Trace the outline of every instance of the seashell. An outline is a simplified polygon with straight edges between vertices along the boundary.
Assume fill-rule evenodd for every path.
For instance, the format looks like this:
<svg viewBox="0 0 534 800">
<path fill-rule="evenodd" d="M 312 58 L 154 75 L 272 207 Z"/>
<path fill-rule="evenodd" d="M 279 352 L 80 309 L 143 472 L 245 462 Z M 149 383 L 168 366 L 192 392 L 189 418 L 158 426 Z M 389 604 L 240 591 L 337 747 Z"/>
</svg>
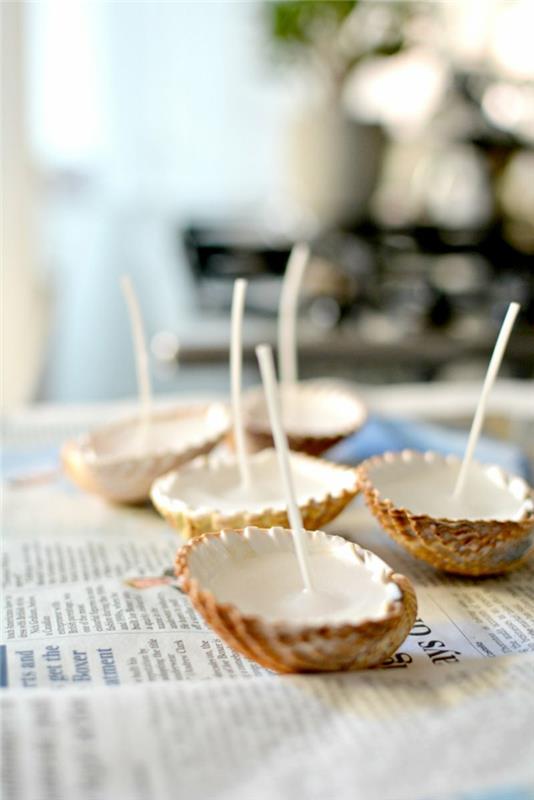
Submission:
<svg viewBox="0 0 534 800">
<path fill-rule="evenodd" d="M 320 455 L 343 439 L 357 432 L 364 424 L 367 418 L 367 411 L 365 405 L 356 392 L 342 385 L 327 381 L 307 381 L 287 386 L 280 386 L 280 393 L 282 409 L 282 418 L 290 449 L 307 453 L 311 455 Z M 245 396 L 244 409 L 244 421 L 250 449 L 254 452 L 274 445 L 263 390 L 258 388 L 249 391 Z"/>
<path fill-rule="evenodd" d="M 360 483 L 367 505 L 386 532 L 412 555 L 442 570 L 462 575 L 477 576 L 499 574 L 522 564 L 532 547 L 534 536 L 534 494 L 522 478 L 511 476 L 498 467 L 473 462 L 461 501 L 453 499 L 453 489 L 461 460 L 452 456 L 445 457 L 432 452 L 422 453 L 404 451 L 371 458 L 358 466 Z"/>
<path fill-rule="evenodd" d="M 249 456 L 253 487 L 245 494 L 241 491 L 238 465 L 235 459 L 199 459 L 184 468 L 163 476 L 153 483 L 151 499 L 162 516 L 186 538 L 226 528 L 241 528 L 251 525 L 265 527 L 289 525 L 284 494 L 275 450 L 269 449 Z M 290 457 L 299 507 L 302 515 L 304 527 L 310 529 L 318 528 L 337 517 L 358 491 L 357 470 L 299 453 L 291 453 Z"/>
<path fill-rule="evenodd" d="M 176 562 L 176 574 L 196 609 L 212 629 L 233 648 L 265 667 L 280 672 L 309 672 L 366 669 L 380 664 L 393 654 L 407 636 L 416 618 L 417 602 L 415 592 L 407 578 L 395 573 L 377 556 L 338 536 L 332 536 L 320 531 L 309 532 L 307 547 L 311 562 L 316 556 L 343 559 L 354 572 L 354 595 L 359 596 L 358 580 L 362 567 L 372 575 L 370 579 L 384 586 L 384 606 L 373 616 L 347 615 L 347 619 L 332 621 L 326 615 L 303 623 L 245 612 L 232 603 L 219 600 L 211 589 L 213 582 L 224 570 L 260 559 L 272 554 L 294 552 L 291 531 L 277 527 L 268 530 L 248 527 L 244 530 L 227 530 L 193 539 L 179 550 Z"/>
<path fill-rule="evenodd" d="M 82 489 L 100 495 L 108 500 L 121 503 L 138 503 L 148 499 L 151 485 L 162 474 L 212 450 L 226 435 L 229 425 L 229 416 L 224 406 L 217 404 L 183 407 L 156 412 L 152 415 L 150 433 L 155 433 L 155 439 L 146 447 L 142 448 L 141 424 L 138 418 L 126 419 L 97 429 L 65 443 L 60 454 L 66 474 Z"/>
</svg>

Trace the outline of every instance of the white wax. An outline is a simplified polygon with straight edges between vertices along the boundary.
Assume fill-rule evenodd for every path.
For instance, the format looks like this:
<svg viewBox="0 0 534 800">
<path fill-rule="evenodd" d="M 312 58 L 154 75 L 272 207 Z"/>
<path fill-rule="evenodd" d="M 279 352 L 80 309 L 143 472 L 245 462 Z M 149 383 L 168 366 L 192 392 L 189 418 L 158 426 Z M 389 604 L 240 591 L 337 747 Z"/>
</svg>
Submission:
<svg viewBox="0 0 534 800">
<path fill-rule="evenodd" d="M 171 483 L 162 490 L 167 496 L 200 513 L 215 510 L 224 513 L 232 513 L 242 511 L 257 512 L 267 509 L 285 509 L 287 504 L 278 464 L 274 450 L 268 450 L 250 457 L 251 484 L 245 488 L 241 482 L 238 468 L 235 462 L 211 468 L 207 466 L 203 469 L 193 468 L 177 472 Z M 352 474 L 334 470 L 322 465 L 319 469 L 311 462 L 292 455 L 291 465 L 298 505 L 303 504 L 312 498 L 322 499 L 328 493 L 334 494 L 345 488 L 350 489 L 354 482 Z"/>
<path fill-rule="evenodd" d="M 323 553 L 309 553 L 309 560 L 314 591 L 306 592 L 302 587 L 302 580 L 295 555 L 289 551 L 262 555 L 222 564 L 221 569 L 204 587 L 213 593 L 218 602 L 232 603 L 245 615 L 257 615 L 269 620 L 287 621 L 294 623 L 347 623 L 384 617 L 391 601 L 400 598 L 400 592 L 396 584 L 384 582 L 356 559 L 350 560 Z"/>
<path fill-rule="evenodd" d="M 404 508 L 415 514 L 424 514 L 437 518 L 481 520 L 513 520 L 522 517 L 525 507 L 525 500 L 520 493 L 514 493 L 502 482 L 500 471 L 488 469 L 477 463 L 471 464 L 466 479 L 465 488 L 460 497 L 453 497 L 453 490 L 461 463 L 450 464 L 444 461 L 426 462 L 420 459 L 406 463 L 398 462 L 383 469 L 376 476 L 375 487 L 379 492 L 382 499 L 388 498 L 395 506 Z"/>
</svg>

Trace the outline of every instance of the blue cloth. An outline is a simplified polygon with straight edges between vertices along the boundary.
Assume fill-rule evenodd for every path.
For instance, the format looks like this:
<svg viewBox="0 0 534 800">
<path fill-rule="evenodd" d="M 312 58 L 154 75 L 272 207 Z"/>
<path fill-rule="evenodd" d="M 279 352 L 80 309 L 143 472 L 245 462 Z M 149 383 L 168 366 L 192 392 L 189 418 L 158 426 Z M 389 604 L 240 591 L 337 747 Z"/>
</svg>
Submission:
<svg viewBox="0 0 534 800">
<path fill-rule="evenodd" d="M 476 790 L 472 792 L 457 794 L 447 800 L 534 800 L 534 792 L 531 788 L 523 786 L 516 786 L 510 785 L 496 788 L 492 788 L 480 790 Z"/>
<path fill-rule="evenodd" d="M 327 457 L 340 463 L 355 464 L 369 457 L 388 451 L 399 451 L 405 449 L 421 451 L 431 450 L 443 454 L 453 454 L 462 457 L 467 443 L 468 433 L 432 424 L 393 418 L 384 418 L 373 414 L 362 430 L 338 444 L 328 452 Z M 515 475 L 520 475 L 530 482 L 531 470 L 528 460 L 518 446 L 481 436 L 475 452 L 475 458 L 483 463 L 496 464 Z"/>
<path fill-rule="evenodd" d="M 2 452 L 0 461 L 2 477 L 9 479 L 33 471 L 52 469 L 59 466 L 59 451 L 57 447 L 51 446 L 40 446 L 30 449 L 7 449 Z"/>
</svg>

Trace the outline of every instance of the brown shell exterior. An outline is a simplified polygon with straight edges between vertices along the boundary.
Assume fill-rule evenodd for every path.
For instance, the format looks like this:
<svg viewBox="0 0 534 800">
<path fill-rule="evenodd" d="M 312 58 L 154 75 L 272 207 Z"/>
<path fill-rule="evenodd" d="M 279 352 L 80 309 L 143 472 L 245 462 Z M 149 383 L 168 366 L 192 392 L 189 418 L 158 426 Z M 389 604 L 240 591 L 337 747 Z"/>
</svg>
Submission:
<svg viewBox="0 0 534 800">
<path fill-rule="evenodd" d="M 522 521 L 474 520 L 451 520 L 414 514 L 403 508 L 396 508 L 389 499 L 382 499 L 373 485 L 367 469 L 382 461 L 383 456 L 376 456 L 365 461 L 357 468 L 360 484 L 367 506 L 389 536 L 416 558 L 426 562 L 438 569 L 455 574 L 473 577 L 495 575 L 515 569 L 523 564 L 532 548 L 534 533 L 534 514 L 530 514 Z"/>
<path fill-rule="evenodd" d="M 171 526 L 177 529 L 184 538 L 191 539 L 206 533 L 217 532 L 223 529 L 240 529 L 250 526 L 262 528 L 278 527 L 289 528 L 290 524 L 286 510 L 266 509 L 258 513 L 243 511 L 233 514 L 223 514 L 219 512 L 212 512 L 201 515 L 188 513 L 187 509 L 174 511 L 157 504 L 158 511 Z M 308 530 L 320 529 L 338 516 L 357 494 L 359 490 L 358 481 L 355 480 L 353 489 L 334 495 L 328 494 L 319 500 L 311 499 L 304 505 L 299 505 L 304 528 Z M 332 464 L 332 468 L 347 470 L 356 474 L 355 469 Z"/>
<path fill-rule="evenodd" d="M 225 437 L 225 431 L 217 436 L 213 436 L 200 445 L 179 453 L 167 452 L 140 459 L 128 458 L 121 462 L 108 464 L 88 462 L 84 457 L 79 439 L 68 440 L 61 449 L 61 460 L 65 472 L 72 481 L 85 491 L 96 494 L 111 502 L 126 504 L 135 504 L 144 503 L 149 498 L 150 488 L 155 479 L 165 473 L 177 468 L 199 456 L 208 454 Z M 198 407 L 185 407 L 171 412 L 181 418 L 198 414 Z"/>
<path fill-rule="evenodd" d="M 313 456 L 319 456 L 346 438 L 353 435 L 363 427 L 367 420 L 367 411 L 359 399 L 360 416 L 357 423 L 349 427 L 341 428 L 334 435 L 317 435 L 292 433 L 290 429 L 286 430 L 287 439 L 290 450 L 306 453 Z M 274 442 L 270 426 L 267 422 L 263 423 L 245 418 L 245 425 L 247 444 L 250 452 L 257 452 L 267 448 L 274 448 Z M 233 436 L 230 432 L 228 439 L 229 446 L 234 448 Z M 309 392 L 310 386 L 304 381 L 304 386 Z M 319 383 L 318 392 L 323 390 Z"/>
<path fill-rule="evenodd" d="M 291 450 L 301 452 L 314 456 L 319 456 L 348 436 L 356 432 L 360 426 L 349 432 L 333 436 L 324 436 L 318 437 L 294 435 L 287 431 L 288 445 Z M 256 429 L 248 425 L 246 431 L 247 442 L 250 452 L 257 452 L 265 449 L 274 447 L 274 441 L 271 433 L 260 429 Z M 233 437 L 230 444 L 233 448 Z"/>
<path fill-rule="evenodd" d="M 203 589 L 190 574 L 188 558 L 193 548 L 201 546 L 208 536 L 221 536 L 221 532 L 202 536 L 185 544 L 178 552 L 175 567 L 176 574 L 195 608 L 207 623 L 225 642 L 248 658 L 271 670 L 282 673 L 350 671 L 378 666 L 394 654 L 411 630 L 417 615 L 417 601 L 414 588 L 405 576 L 393 573 L 390 579 L 397 584 L 402 594 L 401 599 L 392 603 L 390 613 L 382 620 L 370 620 L 355 624 L 292 627 L 279 623 L 273 623 L 256 616 L 244 616 L 234 605 L 218 603 L 212 593 Z"/>
</svg>

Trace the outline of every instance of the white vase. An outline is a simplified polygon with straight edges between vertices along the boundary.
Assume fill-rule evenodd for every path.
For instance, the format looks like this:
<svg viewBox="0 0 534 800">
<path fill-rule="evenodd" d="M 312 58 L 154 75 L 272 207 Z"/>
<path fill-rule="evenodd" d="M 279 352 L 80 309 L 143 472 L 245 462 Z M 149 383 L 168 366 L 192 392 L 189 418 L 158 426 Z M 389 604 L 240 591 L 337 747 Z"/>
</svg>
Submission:
<svg viewBox="0 0 534 800">
<path fill-rule="evenodd" d="M 385 140 L 382 130 L 379 126 L 364 123 L 348 118 L 337 103 L 331 102 L 308 107 L 295 114 L 289 122 L 287 140 L 287 187 L 289 198 L 301 212 L 310 215 L 318 228 L 324 229 L 358 222 L 365 216 L 370 198 L 377 182 Z"/>
</svg>

